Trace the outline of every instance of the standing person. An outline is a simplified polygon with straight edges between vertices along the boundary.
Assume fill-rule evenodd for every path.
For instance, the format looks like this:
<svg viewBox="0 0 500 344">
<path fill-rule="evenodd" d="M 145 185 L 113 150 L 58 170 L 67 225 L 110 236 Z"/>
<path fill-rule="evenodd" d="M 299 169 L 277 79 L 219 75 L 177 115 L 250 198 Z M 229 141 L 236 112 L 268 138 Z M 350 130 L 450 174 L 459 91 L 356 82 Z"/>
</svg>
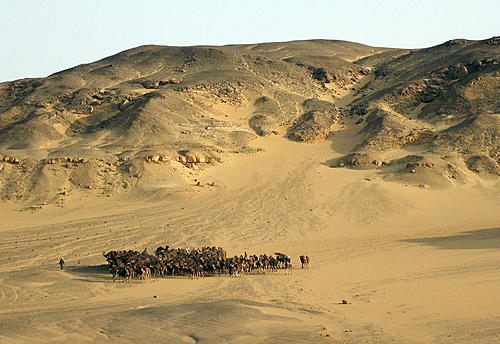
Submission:
<svg viewBox="0 0 500 344">
<path fill-rule="evenodd" d="M 63 270 L 63 265 L 64 267 L 65 262 L 63 257 L 61 257 L 59 261 L 60 269 Z"/>
</svg>

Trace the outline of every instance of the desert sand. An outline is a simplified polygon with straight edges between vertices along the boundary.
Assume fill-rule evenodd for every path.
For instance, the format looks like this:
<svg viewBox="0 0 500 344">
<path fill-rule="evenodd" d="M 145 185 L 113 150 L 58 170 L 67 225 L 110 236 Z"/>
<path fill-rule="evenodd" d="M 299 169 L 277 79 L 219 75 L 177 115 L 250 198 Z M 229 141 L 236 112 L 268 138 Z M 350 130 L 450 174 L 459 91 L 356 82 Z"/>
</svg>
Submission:
<svg viewBox="0 0 500 344">
<path fill-rule="evenodd" d="M 498 37 L 482 41 L 453 40 L 434 47 L 415 51 L 375 48 L 349 42 L 320 40 L 219 47 L 139 47 L 90 64 L 78 66 L 42 79 L 28 79 L 0 84 L 0 343 L 489 343 L 500 342 L 500 125 Z M 283 252 L 292 257 L 293 271 L 203 278 L 175 277 L 113 282 L 102 253 L 127 249 L 153 252 L 159 245 L 174 247 L 222 246 L 231 255 Z M 311 256 L 310 269 L 300 269 L 299 255 Z M 62 272 L 57 264 L 61 256 L 67 263 Z"/>
<path fill-rule="evenodd" d="M 498 183 L 481 182 L 465 187 L 442 190 L 429 190 L 381 180 L 370 170 L 356 171 L 330 168 L 326 163 L 336 146 L 335 138 L 319 143 L 300 144 L 275 136 L 257 139 L 256 144 L 266 150 L 257 154 L 233 156 L 230 162 L 203 171 L 198 178 L 203 182 L 215 182 L 216 187 L 194 187 L 189 191 L 159 199 L 129 198 L 105 200 L 89 194 L 74 195 L 63 208 L 49 205 L 38 211 L 20 211 L 15 204 L 1 206 L 0 306 L 0 341 L 6 343 L 149 342 L 162 341 L 184 343 L 330 342 L 339 343 L 493 343 L 499 339 L 500 271 L 500 196 Z M 287 252 L 296 266 L 290 276 L 282 272 L 234 277 L 212 277 L 193 279 L 180 277 L 128 282 L 113 282 L 101 252 L 113 249 L 152 249 L 161 244 L 175 247 L 217 245 L 227 248 L 228 254 Z M 299 254 L 308 254 L 312 260 L 309 270 L 299 269 Z M 57 261 L 63 255 L 68 265 L 60 272 Z M 349 304 L 339 304 L 344 298 Z"/>
</svg>

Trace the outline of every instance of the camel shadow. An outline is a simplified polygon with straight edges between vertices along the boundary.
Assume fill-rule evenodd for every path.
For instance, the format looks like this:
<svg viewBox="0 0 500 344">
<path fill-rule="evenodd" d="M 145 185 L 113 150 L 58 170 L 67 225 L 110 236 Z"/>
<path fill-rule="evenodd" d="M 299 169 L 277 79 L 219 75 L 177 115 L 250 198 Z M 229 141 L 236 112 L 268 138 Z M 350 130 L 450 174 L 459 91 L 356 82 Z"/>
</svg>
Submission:
<svg viewBox="0 0 500 344">
<path fill-rule="evenodd" d="M 416 243 L 429 246 L 434 246 L 439 248 L 448 250 L 453 249 L 500 249 L 500 228 L 489 228 L 487 229 L 483 229 L 471 231 L 467 231 L 460 234 L 442 237 L 432 237 L 412 239 L 402 240 L 405 242 Z"/>
<path fill-rule="evenodd" d="M 90 266 L 81 265 L 73 266 L 66 266 L 65 269 L 68 272 L 81 278 L 80 280 L 88 282 L 94 282 L 111 281 L 111 275 L 108 268 L 108 264 L 100 264 L 102 265 Z"/>
</svg>

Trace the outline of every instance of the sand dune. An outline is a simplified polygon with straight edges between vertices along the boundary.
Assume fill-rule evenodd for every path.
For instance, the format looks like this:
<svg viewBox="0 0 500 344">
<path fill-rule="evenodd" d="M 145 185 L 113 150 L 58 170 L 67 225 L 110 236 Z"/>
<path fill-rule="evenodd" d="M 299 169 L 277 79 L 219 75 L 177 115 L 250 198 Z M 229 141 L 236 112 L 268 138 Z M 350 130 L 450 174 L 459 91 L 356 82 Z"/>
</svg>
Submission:
<svg viewBox="0 0 500 344">
<path fill-rule="evenodd" d="M 67 203 L 64 208 L 48 206 L 38 211 L 18 211 L 15 206 L 2 206 L 1 258 L 1 339 L 5 343 L 68 342 L 128 342 L 165 340 L 182 343 L 199 342 L 335 342 L 356 343 L 391 342 L 414 343 L 447 342 L 492 343 L 500 334 L 498 312 L 498 252 L 500 202 L 497 184 L 482 184 L 449 190 L 433 191 L 384 182 L 368 170 L 355 171 L 330 168 L 323 163 L 331 156 L 331 141 L 306 145 L 291 142 L 279 136 L 256 141 L 265 151 L 258 154 L 234 156 L 230 162 L 204 171 L 199 177 L 203 181 L 216 181 L 217 188 L 206 187 L 167 199 L 136 202 L 130 199 L 104 200 L 91 195 Z M 282 272 L 238 277 L 215 277 L 192 280 L 182 277 L 114 284 L 105 267 L 102 251 L 112 249 L 140 249 L 162 244 L 177 246 L 221 245 L 231 253 L 284 251 L 292 255 L 294 265 L 298 265 L 298 255 L 306 253 L 313 259 L 309 270 L 296 269 L 287 277 Z M 57 260 L 62 254 L 68 263 L 64 272 L 58 271 Z M 347 299 L 348 305 L 338 304 Z"/>
</svg>

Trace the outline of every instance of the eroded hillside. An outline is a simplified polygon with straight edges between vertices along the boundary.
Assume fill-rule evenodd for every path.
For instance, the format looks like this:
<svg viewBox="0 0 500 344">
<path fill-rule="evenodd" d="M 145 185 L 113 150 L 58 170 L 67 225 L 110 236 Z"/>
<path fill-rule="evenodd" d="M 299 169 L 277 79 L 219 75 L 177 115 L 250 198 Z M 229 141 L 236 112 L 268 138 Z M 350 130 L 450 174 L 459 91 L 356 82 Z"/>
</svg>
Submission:
<svg viewBox="0 0 500 344">
<path fill-rule="evenodd" d="M 299 142 L 313 142 L 323 140 L 344 130 L 351 130 L 357 143 L 349 155 L 333 162 L 331 166 L 378 169 L 384 178 L 417 184 L 445 186 L 468 182 L 471 176 L 496 177 L 499 171 L 500 55 L 500 42 L 498 37 L 483 41 L 454 40 L 432 48 L 415 51 L 370 47 L 356 43 L 320 40 L 213 47 L 184 47 L 144 46 L 128 50 L 96 62 L 79 66 L 39 79 L 25 79 L 0 84 L 0 195 L 4 199 L 62 203 L 69 192 L 86 190 L 109 196 L 132 190 L 144 191 L 154 187 L 169 190 L 183 189 L 191 181 L 197 170 L 211 164 L 223 163 L 228 155 L 239 153 L 258 153 L 259 148 L 250 143 L 258 136 L 277 135 Z"/>
<path fill-rule="evenodd" d="M 411 184 L 447 186 L 468 183 L 471 179 L 471 171 L 485 177 L 497 177 L 499 173 L 500 151 L 500 38 L 496 37 L 482 41 L 452 40 L 435 47 L 415 51 L 378 64 L 374 71 L 374 78 L 357 92 L 357 98 L 344 110 L 362 128 L 359 132 L 360 142 L 352 154 L 338 161 L 337 165 L 346 165 L 356 168 L 381 168 L 381 173 L 391 180 L 400 180 Z M 384 161 L 384 154 L 398 149 L 403 150 L 402 157 Z"/>
</svg>

